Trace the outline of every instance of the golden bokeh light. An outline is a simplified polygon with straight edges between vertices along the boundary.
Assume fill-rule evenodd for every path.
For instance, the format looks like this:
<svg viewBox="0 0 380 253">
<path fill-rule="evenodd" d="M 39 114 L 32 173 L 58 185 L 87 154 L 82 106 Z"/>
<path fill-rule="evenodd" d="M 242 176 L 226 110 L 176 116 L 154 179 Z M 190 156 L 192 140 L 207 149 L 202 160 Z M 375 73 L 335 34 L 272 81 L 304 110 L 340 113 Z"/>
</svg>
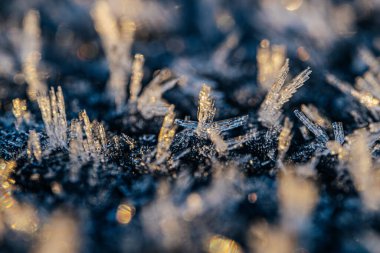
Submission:
<svg viewBox="0 0 380 253">
<path fill-rule="evenodd" d="M 121 224 L 129 224 L 132 219 L 135 213 L 135 209 L 132 205 L 125 203 L 118 205 L 116 216 L 117 221 Z"/>
</svg>

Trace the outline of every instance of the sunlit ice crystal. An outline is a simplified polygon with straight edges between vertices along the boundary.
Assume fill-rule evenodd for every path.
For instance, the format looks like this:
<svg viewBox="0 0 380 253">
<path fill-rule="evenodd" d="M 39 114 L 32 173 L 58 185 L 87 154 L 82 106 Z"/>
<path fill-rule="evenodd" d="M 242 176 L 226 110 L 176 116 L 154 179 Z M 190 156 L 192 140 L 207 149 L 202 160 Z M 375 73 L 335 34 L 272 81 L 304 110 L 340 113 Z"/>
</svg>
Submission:
<svg viewBox="0 0 380 253">
<path fill-rule="evenodd" d="M 132 65 L 132 75 L 130 85 L 130 98 L 129 98 L 131 102 L 136 102 L 139 94 L 140 93 L 142 84 L 141 83 L 143 76 L 144 72 L 143 74 L 144 56 L 141 54 L 136 54 Z"/>
<path fill-rule="evenodd" d="M 55 92 L 53 86 L 50 91 L 50 96 L 38 96 L 37 99 L 38 105 L 40 109 L 45 127 L 45 131 L 49 139 L 49 142 L 52 148 L 59 147 L 66 147 L 67 143 L 67 124 L 64 99 L 61 87 L 60 86 L 57 88 L 57 92 Z"/>
<path fill-rule="evenodd" d="M 23 20 L 23 42 L 21 46 L 21 56 L 22 68 L 25 79 L 28 85 L 28 95 L 31 100 L 35 100 L 39 94 L 44 95 L 47 91 L 47 87 L 46 83 L 42 79 L 39 70 L 39 64 L 41 56 L 41 48 L 40 33 L 41 35 L 40 26 L 40 20 L 38 11 L 34 10 L 29 10 Z"/>
<path fill-rule="evenodd" d="M 162 124 L 158 138 L 158 141 L 156 155 L 156 161 L 158 164 L 162 162 L 168 158 L 170 154 L 169 149 L 175 135 L 176 127 L 176 125 L 174 125 L 175 115 L 174 111 L 174 107 L 173 105 L 169 107 L 168 112 L 165 117 Z"/>
<path fill-rule="evenodd" d="M 167 112 L 170 105 L 161 96 L 168 90 L 172 89 L 177 83 L 178 79 L 173 77 L 173 75 L 171 71 L 167 69 L 163 69 L 158 72 L 151 82 L 150 81 L 139 97 L 137 101 L 137 109 L 142 115 L 145 119 L 150 119 L 156 116 L 164 116 Z"/>
<path fill-rule="evenodd" d="M 320 113 L 318 109 L 314 106 L 310 104 L 311 105 L 301 105 L 301 111 L 309 118 L 314 122 L 322 127 L 327 128 L 329 128 L 331 125 L 330 121 Z"/>
<path fill-rule="evenodd" d="M 22 100 L 22 99 L 17 98 L 12 100 L 12 106 L 13 104 L 12 111 L 15 118 L 16 118 L 16 122 L 15 123 L 16 129 L 19 129 L 20 125 L 24 122 L 28 123 L 30 119 L 30 114 L 27 109 L 27 105 L 26 100 Z"/>
<path fill-rule="evenodd" d="M 285 46 L 281 45 L 270 45 L 269 40 L 262 40 L 258 49 L 257 52 L 258 78 L 257 78 L 260 85 L 264 90 L 270 90 L 271 86 L 276 79 L 281 69 L 285 62 L 286 58 L 286 50 Z"/>
<path fill-rule="evenodd" d="M 313 182 L 296 175 L 293 171 L 287 171 L 279 174 L 279 181 L 278 196 L 280 204 L 281 210 L 281 219 L 282 227 L 291 232 L 298 232 L 302 231 L 302 227 L 306 225 L 307 222 L 309 222 L 310 215 L 315 206 L 316 203 L 319 196 L 316 188 Z"/>
<path fill-rule="evenodd" d="M 193 129 L 198 135 L 203 136 L 207 136 L 208 129 L 215 131 L 223 132 L 242 126 L 247 123 L 248 117 L 247 115 L 242 116 L 224 120 L 214 122 L 214 118 L 216 113 L 215 103 L 214 99 L 211 95 L 211 89 L 208 85 L 203 85 L 201 90 L 199 94 L 198 105 L 198 111 L 197 115 L 198 121 L 184 120 L 176 119 L 175 122 L 176 124 L 185 128 Z"/>
<path fill-rule="evenodd" d="M 380 100 L 373 96 L 370 92 L 366 91 L 359 91 L 353 88 L 353 87 L 346 83 L 341 81 L 334 76 L 330 74 L 329 73 L 326 77 L 328 83 L 335 87 L 345 94 L 350 95 L 359 101 L 359 102 L 370 110 L 374 109 L 379 110 L 380 102 Z"/>
<path fill-rule="evenodd" d="M 364 129 L 358 129 L 353 135 L 351 139 L 349 164 L 348 168 L 353 177 L 354 182 L 357 189 L 361 195 L 364 204 L 367 210 L 379 210 L 380 200 L 379 182 L 380 178 L 378 169 L 374 168 L 371 155 L 370 150 L 368 146 L 368 132 Z"/>
<path fill-rule="evenodd" d="M 29 137 L 27 145 L 27 152 L 29 159 L 35 158 L 38 162 L 41 162 L 42 157 L 42 153 L 39 136 L 38 135 L 35 130 L 31 130 L 29 133 Z"/>
<path fill-rule="evenodd" d="M 288 119 L 290 118 L 285 118 L 283 127 L 282 128 L 280 134 L 278 138 L 278 161 L 282 164 L 283 158 L 284 160 L 285 155 L 288 150 L 289 149 L 292 138 L 292 131 L 293 123 Z"/>
<path fill-rule="evenodd" d="M 282 107 L 293 95 L 309 78 L 311 72 L 310 67 L 306 69 L 299 74 L 288 83 L 285 86 L 285 82 L 288 75 L 289 69 L 289 60 L 286 60 L 285 63 L 281 69 L 278 76 L 276 80 L 273 84 L 260 107 L 259 112 L 259 121 L 265 126 L 269 128 L 275 126 L 276 126 L 280 123 L 280 119 L 282 115 Z"/>
<path fill-rule="evenodd" d="M 118 110 L 122 108 L 126 100 L 126 92 L 127 78 L 131 71 L 131 61 L 130 52 L 132 44 L 134 40 L 135 24 L 132 20 L 120 20 L 114 15 L 107 1 L 99 0 L 95 4 L 91 13 L 95 24 L 95 27 L 101 38 L 103 47 L 105 51 L 110 71 L 110 79 L 108 80 L 107 87 L 108 94 L 115 103 Z"/>
</svg>

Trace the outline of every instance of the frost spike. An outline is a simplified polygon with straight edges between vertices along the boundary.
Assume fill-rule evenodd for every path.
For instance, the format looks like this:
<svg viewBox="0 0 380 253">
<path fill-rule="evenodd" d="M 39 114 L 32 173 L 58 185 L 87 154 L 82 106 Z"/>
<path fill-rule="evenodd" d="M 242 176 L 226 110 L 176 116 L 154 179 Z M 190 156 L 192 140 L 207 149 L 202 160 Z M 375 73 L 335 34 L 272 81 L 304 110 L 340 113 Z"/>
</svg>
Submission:
<svg viewBox="0 0 380 253">
<path fill-rule="evenodd" d="M 291 130 L 293 126 L 292 122 L 290 121 L 288 117 L 286 117 L 284 121 L 284 125 L 281 130 L 278 141 L 278 160 L 281 161 L 284 159 L 285 155 L 288 150 L 291 143 L 292 136 L 291 131 Z"/>
<path fill-rule="evenodd" d="M 135 54 L 134 59 L 132 67 L 132 74 L 130 88 L 130 101 L 133 102 L 137 101 L 138 94 L 140 93 L 141 89 L 141 83 L 143 76 L 143 68 L 144 62 L 145 60 L 143 55 L 141 54 Z"/>
<path fill-rule="evenodd" d="M 211 95 L 211 87 L 205 84 L 203 84 L 199 94 L 197 118 L 200 126 L 198 127 L 202 127 L 205 123 L 208 123 L 213 122 L 215 115 L 216 111 L 214 98 Z"/>
<path fill-rule="evenodd" d="M 309 118 L 317 124 L 323 127 L 327 128 L 331 125 L 328 119 L 327 119 L 320 114 L 318 110 L 315 106 L 311 105 L 305 106 L 307 105 L 301 105 L 301 111 Z"/>
<path fill-rule="evenodd" d="M 294 113 L 299 120 L 307 127 L 309 131 L 313 133 L 317 138 L 319 140 L 324 143 L 326 143 L 329 139 L 328 135 L 326 133 L 319 125 L 315 124 L 301 112 L 299 110 L 295 110 Z"/>
<path fill-rule="evenodd" d="M 334 135 L 335 141 L 342 145 L 344 142 L 344 135 L 343 126 L 342 122 L 334 122 L 332 123 Z"/>
<path fill-rule="evenodd" d="M 174 105 L 171 105 L 168 110 L 168 112 L 165 117 L 162 124 L 158 138 L 158 140 L 156 158 L 158 164 L 162 162 L 170 156 L 169 150 L 170 146 L 173 140 L 175 135 L 176 127 L 174 124 L 175 114 L 174 109 Z"/>
<path fill-rule="evenodd" d="M 38 105 L 40 109 L 44 123 L 46 132 L 49 138 L 49 141 L 53 148 L 56 147 L 65 147 L 67 143 L 67 125 L 65 109 L 64 99 L 61 88 L 59 86 L 56 93 L 52 87 L 49 93 L 50 94 L 50 98 L 46 96 L 38 96 L 37 99 Z"/>
<path fill-rule="evenodd" d="M 38 72 L 38 66 L 40 61 L 41 55 L 41 46 L 40 35 L 41 33 L 39 25 L 40 21 L 39 12 L 35 10 L 29 10 L 24 18 L 23 23 L 23 37 L 21 49 L 21 54 L 22 70 L 26 81 L 28 85 L 27 93 L 29 97 L 32 101 L 36 100 L 38 95 L 45 95 L 47 90 L 46 84 L 42 81 Z"/>
<path fill-rule="evenodd" d="M 366 91 L 362 92 L 358 91 L 350 86 L 348 84 L 341 81 L 334 76 L 330 74 L 329 73 L 326 77 L 327 80 L 330 84 L 344 93 L 352 96 L 356 99 L 362 104 L 369 109 L 378 108 L 380 104 L 380 100 L 376 98 L 368 92 Z"/>
<path fill-rule="evenodd" d="M 27 144 L 27 152 L 29 159 L 34 158 L 39 162 L 41 162 L 42 158 L 42 154 L 39 137 L 38 136 L 35 130 L 30 130 L 29 132 L 29 136 Z"/>
</svg>

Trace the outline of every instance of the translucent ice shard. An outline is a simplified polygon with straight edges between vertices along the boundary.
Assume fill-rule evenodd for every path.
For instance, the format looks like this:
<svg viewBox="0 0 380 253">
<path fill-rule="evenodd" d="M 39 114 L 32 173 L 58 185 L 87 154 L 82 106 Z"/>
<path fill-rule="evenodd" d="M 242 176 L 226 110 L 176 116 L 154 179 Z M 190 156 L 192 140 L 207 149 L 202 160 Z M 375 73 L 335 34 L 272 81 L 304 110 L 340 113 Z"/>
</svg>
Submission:
<svg viewBox="0 0 380 253">
<path fill-rule="evenodd" d="M 333 122 L 332 124 L 333 128 L 335 141 L 342 145 L 344 142 L 344 135 L 343 126 L 342 122 Z"/>
<path fill-rule="evenodd" d="M 282 227 L 291 232 L 295 232 L 300 231 L 302 227 L 306 224 L 313 209 L 316 203 L 318 197 L 318 193 L 315 186 L 312 182 L 295 175 L 292 171 L 286 171 L 285 173 L 281 173 L 279 177 L 278 198 L 280 202 L 282 217 L 281 216 Z"/>
<path fill-rule="evenodd" d="M 329 73 L 326 77 L 327 80 L 330 84 L 338 89 L 342 92 L 348 95 L 350 95 L 356 99 L 362 104 L 369 109 L 378 109 L 380 104 L 380 100 L 373 96 L 370 92 L 366 91 L 359 91 L 350 86 L 350 85 L 339 80 L 334 76 L 330 74 Z"/>
<path fill-rule="evenodd" d="M 160 71 L 150 83 L 145 88 L 142 93 L 139 97 L 137 101 L 137 107 L 139 111 L 145 119 L 149 119 L 155 116 L 163 116 L 168 112 L 169 104 L 162 98 L 162 94 L 168 90 L 174 87 L 178 81 L 178 79 L 174 78 L 170 70 L 165 69 Z"/>
<path fill-rule="evenodd" d="M 132 75 L 130 85 L 130 101 L 132 102 L 136 102 L 138 97 L 139 92 L 140 94 L 142 84 L 141 83 L 143 77 L 143 73 L 144 57 L 142 54 L 136 54 L 132 65 Z"/>
<path fill-rule="evenodd" d="M 266 96 L 259 110 L 259 121 L 265 126 L 269 128 L 275 126 L 279 125 L 282 112 L 282 107 L 304 83 L 308 80 L 311 73 L 310 67 L 303 71 L 294 78 L 287 84 L 285 86 L 285 81 L 287 77 L 289 70 L 289 62 L 290 61 L 286 60 L 284 65 L 281 69 L 279 75 Z"/>
<path fill-rule="evenodd" d="M 109 64 L 110 72 L 110 78 L 107 84 L 108 95 L 114 100 L 116 107 L 120 110 L 124 104 L 126 99 L 126 93 L 127 77 L 130 73 L 131 65 L 131 61 L 130 52 L 132 44 L 134 40 L 135 27 L 135 23 L 129 20 L 117 20 L 112 11 L 107 1 L 101 0 L 97 0 L 91 13 L 91 14 L 95 24 L 95 27 L 101 38 L 104 50 Z"/>
<path fill-rule="evenodd" d="M 41 162 L 42 157 L 42 153 L 41 149 L 40 140 L 37 134 L 34 130 L 31 130 L 29 133 L 29 137 L 27 145 L 27 152 L 28 156 L 30 159 L 33 158 L 37 160 L 39 162 Z"/>
<path fill-rule="evenodd" d="M 380 204 L 380 175 L 379 170 L 373 167 L 371 154 L 368 145 L 368 131 L 364 129 L 360 129 L 355 131 L 353 135 L 350 139 L 350 156 L 348 169 L 353 177 L 354 182 L 357 189 L 360 193 L 364 204 L 367 209 L 372 210 L 379 210 Z"/>
<path fill-rule="evenodd" d="M 292 136 L 291 130 L 292 130 L 293 125 L 291 121 L 286 117 L 284 121 L 284 125 L 281 130 L 278 141 L 278 161 L 280 161 L 282 162 L 285 156 L 285 155 L 289 148 L 291 142 Z"/>
<path fill-rule="evenodd" d="M 45 95 L 47 90 L 47 86 L 41 78 L 41 76 L 38 70 L 38 66 L 41 58 L 41 43 L 40 39 L 39 14 L 36 10 L 31 10 L 27 12 L 27 13 L 23 21 L 23 37 L 21 49 L 21 56 L 22 68 L 25 79 L 28 85 L 27 91 L 28 95 L 31 100 L 35 100 L 38 94 Z"/>
<path fill-rule="evenodd" d="M 175 106 L 171 105 L 168 110 L 168 112 L 165 117 L 158 137 L 158 140 L 156 156 L 156 163 L 159 164 L 163 162 L 165 160 L 170 156 L 170 152 L 169 149 L 175 135 L 176 127 L 174 124 L 175 115 L 174 111 L 174 107 Z"/>
<path fill-rule="evenodd" d="M 12 106 L 13 104 L 12 110 L 14 117 L 15 115 L 16 120 L 15 125 L 16 125 L 16 129 L 18 129 L 22 122 L 28 122 L 30 118 L 30 114 L 27 110 L 27 107 L 26 100 L 22 100 L 22 99 L 17 98 L 12 100 Z"/>
<path fill-rule="evenodd" d="M 271 46 L 269 40 L 262 40 L 259 47 L 257 51 L 258 80 L 261 87 L 265 90 L 270 90 L 271 86 L 280 72 L 282 66 L 284 65 L 286 57 L 286 50 L 285 46 L 279 45 L 273 45 Z"/>
<path fill-rule="evenodd" d="M 329 128 L 331 124 L 328 119 L 321 115 L 317 108 L 315 106 L 311 105 L 301 105 L 301 111 L 309 118 L 317 124 L 325 128 Z"/>
<path fill-rule="evenodd" d="M 299 120 L 307 127 L 309 131 L 313 133 L 317 138 L 320 141 L 324 143 L 326 143 L 329 139 L 329 138 L 326 132 L 318 125 L 314 123 L 301 112 L 299 110 L 295 110 L 294 113 Z"/>
</svg>

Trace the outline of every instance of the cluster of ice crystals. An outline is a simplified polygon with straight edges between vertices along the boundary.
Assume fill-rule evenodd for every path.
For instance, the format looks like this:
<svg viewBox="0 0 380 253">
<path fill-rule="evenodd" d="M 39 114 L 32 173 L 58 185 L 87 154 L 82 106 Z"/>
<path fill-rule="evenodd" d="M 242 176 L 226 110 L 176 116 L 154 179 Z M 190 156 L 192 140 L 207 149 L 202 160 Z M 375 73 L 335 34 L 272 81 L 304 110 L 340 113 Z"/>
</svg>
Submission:
<svg viewBox="0 0 380 253">
<path fill-rule="evenodd" d="M 309 78 L 311 72 L 310 67 L 306 69 L 299 74 L 288 83 L 285 86 L 285 82 L 288 75 L 289 69 L 289 60 L 286 60 L 276 80 L 273 84 L 260 107 L 259 112 L 259 121 L 265 126 L 269 128 L 276 126 L 280 124 L 280 120 L 282 113 L 282 107 L 293 95 Z"/>
<path fill-rule="evenodd" d="M 38 105 L 40 109 L 45 127 L 46 133 L 49 139 L 49 143 L 51 148 L 60 147 L 66 147 L 67 137 L 67 125 L 64 99 L 61 87 L 59 86 L 56 93 L 52 86 L 48 96 L 38 96 L 37 99 Z"/>
</svg>

